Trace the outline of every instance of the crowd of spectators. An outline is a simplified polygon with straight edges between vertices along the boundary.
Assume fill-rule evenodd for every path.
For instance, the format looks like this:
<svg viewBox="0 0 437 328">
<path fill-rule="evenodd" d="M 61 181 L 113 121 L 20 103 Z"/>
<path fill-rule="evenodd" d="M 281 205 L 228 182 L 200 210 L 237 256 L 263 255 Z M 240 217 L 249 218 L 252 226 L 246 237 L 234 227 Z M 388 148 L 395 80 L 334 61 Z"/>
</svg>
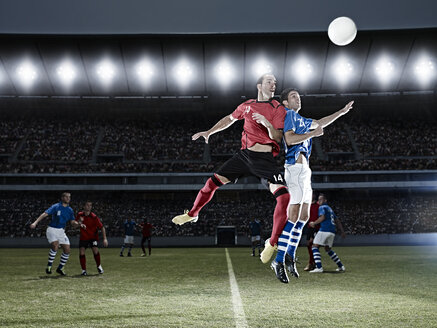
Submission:
<svg viewBox="0 0 437 328">
<path fill-rule="evenodd" d="M 212 136 L 207 147 L 202 138 L 196 141 L 191 140 L 192 133 L 211 128 L 211 120 L 199 119 L 192 122 L 190 117 L 176 116 L 155 120 L 127 118 L 118 120 L 112 119 L 93 120 L 93 122 L 56 119 L 51 120 L 6 120 L 0 123 L 0 155 L 4 156 L 0 163 L 0 172 L 9 173 L 21 173 L 130 172 L 135 173 L 164 172 L 205 172 L 221 164 L 241 147 L 242 122 L 237 122 L 226 131 Z M 434 123 L 430 121 L 417 123 L 412 121 L 406 125 L 400 120 L 356 121 L 352 124 L 340 121 L 326 128 L 324 136 L 316 139 L 321 146 L 321 153 L 314 146 L 310 162 L 313 170 L 390 170 L 413 169 L 436 169 L 437 145 L 437 136 L 434 132 Z M 344 158 L 340 153 L 353 154 Z M 17 160 L 13 160 L 13 155 L 18 152 Z M 283 163 L 283 154 L 277 162 Z M 334 153 L 341 156 L 325 156 Z"/>
<path fill-rule="evenodd" d="M 156 194 L 114 193 L 86 194 L 79 192 L 73 192 L 71 205 L 76 213 L 81 209 L 86 199 L 94 201 L 93 210 L 103 221 L 109 237 L 123 237 L 123 222 L 130 217 L 139 222 L 146 217 L 155 227 L 154 236 L 214 236 L 218 225 L 236 225 L 238 235 L 247 235 L 249 222 L 256 217 L 263 222 L 263 229 L 267 238 L 271 230 L 275 199 L 266 191 L 254 191 L 249 193 L 227 192 L 219 193 L 212 202 L 203 209 L 197 223 L 178 226 L 171 223 L 171 218 L 180 213 L 183 209 L 191 206 L 193 195 L 174 193 L 165 196 Z M 329 203 L 343 223 L 346 233 L 354 235 L 429 232 L 437 232 L 437 199 L 431 195 L 394 196 L 388 194 L 384 196 L 372 197 L 363 196 L 358 198 L 332 197 Z M 0 199 L 0 237 L 44 237 L 49 218 L 42 222 L 34 231 L 28 227 L 41 213 L 56 201 L 56 195 L 43 193 L 26 193 L 2 192 Z M 78 230 L 70 229 L 69 236 L 78 235 Z"/>
</svg>

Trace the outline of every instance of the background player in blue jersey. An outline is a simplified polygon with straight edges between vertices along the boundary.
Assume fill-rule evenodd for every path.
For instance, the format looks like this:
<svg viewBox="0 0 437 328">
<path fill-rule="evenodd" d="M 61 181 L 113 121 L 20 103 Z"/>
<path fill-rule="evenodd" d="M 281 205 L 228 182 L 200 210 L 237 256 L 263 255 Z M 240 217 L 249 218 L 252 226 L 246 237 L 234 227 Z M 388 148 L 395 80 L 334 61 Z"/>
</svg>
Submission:
<svg viewBox="0 0 437 328">
<path fill-rule="evenodd" d="M 61 196 L 61 202 L 54 204 L 37 218 L 30 226 L 31 229 L 35 229 L 38 223 L 51 214 L 51 220 L 47 228 L 46 233 L 47 238 L 51 246 L 49 253 L 48 262 L 46 270 L 46 274 L 51 274 L 52 265 L 54 261 L 59 245 L 62 247 L 63 251 L 58 268 L 57 268 L 56 272 L 65 276 L 64 267 L 68 260 L 70 252 L 70 243 L 68 238 L 65 233 L 66 223 L 70 221 L 73 227 L 77 227 L 79 226 L 86 229 L 85 225 L 75 221 L 74 213 L 72 208 L 69 205 L 71 198 L 71 194 L 65 191 Z"/>
<path fill-rule="evenodd" d="M 131 252 L 134 242 L 134 232 L 136 224 L 136 223 L 133 219 L 129 219 L 124 222 L 125 236 L 124 243 L 121 248 L 120 255 L 121 257 L 125 256 L 123 254 L 125 248 L 128 247 L 128 257 L 132 256 Z"/>
<path fill-rule="evenodd" d="M 317 120 L 303 117 L 298 113 L 301 108 L 301 101 L 300 96 L 297 90 L 290 88 L 284 90 L 281 94 L 281 103 L 286 107 L 287 111 L 284 123 L 284 136 L 283 138 L 285 146 L 285 178 L 290 194 L 290 205 L 288 211 L 288 220 L 278 241 L 278 251 L 276 259 L 272 262 L 271 266 L 280 282 L 288 283 L 288 277 L 284 268 L 284 262 L 291 274 L 297 278 L 299 275 L 295 266 L 296 251 L 302 234 L 302 230 L 309 217 L 310 204 L 312 199 L 311 176 L 311 171 L 309 167 L 309 160 L 312 148 L 312 138 L 323 135 L 323 129 L 348 112 L 352 107 L 353 101 L 349 102 L 345 107 L 330 115 Z"/>
<path fill-rule="evenodd" d="M 252 256 L 255 256 L 255 248 L 258 248 L 258 255 L 260 255 L 261 251 L 261 224 L 259 220 L 257 219 L 252 220 L 249 225 L 251 237 L 252 247 Z"/>
<path fill-rule="evenodd" d="M 310 222 L 310 226 L 313 227 L 318 224 L 320 224 L 320 228 L 314 239 L 312 249 L 316 267 L 315 269 L 310 271 L 310 273 L 322 273 L 323 269 L 319 249 L 320 246 L 325 246 L 325 250 L 338 267 L 335 271 L 345 271 L 345 267 L 340 260 L 336 253 L 332 249 L 333 243 L 335 236 L 337 226 L 341 232 L 342 238 L 345 238 L 345 233 L 341 222 L 327 203 L 327 199 L 324 194 L 320 194 L 318 199 L 319 207 L 319 217 L 315 222 Z"/>
</svg>

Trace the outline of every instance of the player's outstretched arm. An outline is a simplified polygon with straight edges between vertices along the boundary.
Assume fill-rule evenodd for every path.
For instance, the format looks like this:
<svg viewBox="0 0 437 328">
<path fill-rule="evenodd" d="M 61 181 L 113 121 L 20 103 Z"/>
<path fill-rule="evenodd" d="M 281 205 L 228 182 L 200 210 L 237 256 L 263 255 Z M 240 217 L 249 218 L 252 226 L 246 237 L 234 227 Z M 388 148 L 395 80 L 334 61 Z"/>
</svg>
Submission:
<svg viewBox="0 0 437 328">
<path fill-rule="evenodd" d="M 295 133 L 291 130 L 285 132 L 284 137 L 287 146 L 291 146 L 293 145 L 302 143 L 302 142 L 311 138 L 321 136 L 324 134 L 323 129 L 320 125 L 316 129 L 310 132 L 303 134 L 297 134 Z"/>
<path fill-rule="evenodd" d="M 321 215 L 317 220 L 309 223 L 310 227 L 314 228 L 317 224 L 319 224 L 323 221 L 325 220 L 325 215 Z"/>
<path fill-rule="evenodd" d="M 81 228 L 86 229 L 86 225 L 77 221 L 73 219 L 74 220 L 70 220 L 71 224 L 74 228 L 80 227 Z"/>
<path fill-rule="evenodd" d="M 231 116 L 233 115 L 227 115 L 220 120 L 210 129 L 206 131 L 199 132 L 195 134 L 192 136 L 192 140 L 196 140 L 200 137 L 202 137 L 205 139 L 205 143 L 208 143 L 209 137 L 213 134 L 228 128 L 229 127 L 237 120 Z"/>
<path fill-rule="evenodd" d="M 275 129 L 271 123 L 262 115 L 258 113 L 254 113 L 253 112 L 252 117 L 258 124 L 262 124 L 263 126 L 267 128 L 269 135 L 270 139 L 274 140 L 279 143 L 282 139 L 283 135 L 283 131 Z"/>
<path fill-rule="evenodd" d="M 346 236 L 343 226 L 340 220 L 340 219 L 337 218 L 335 219 L 336 225 L 340 230 L 342 238 L 345 238 Z"/>
<path fill-rule="evenodd" d="M 311 128 L 315 128 L 318 126 L 322 126 L 320 127 L 324 128 L 332 123 L 340 117 L 348 113 L 351 108 L 352 110 L 352 106 L 354 102 L 355 101 L 350 101 L 345 107 L 334 113 L 321 119 L 317 120 L 313 120 L 313 122 L 311 126 Z"/>
<path fill-rule="evenodd" d="M 102 231 L 103 241 L 103 245 L 104 247 L 108 247 L 108 241 L 106 235 L 106 230 L 104 226 L 102 226 L 101 231 Z"/>
<path fill-rule="evenodd" d="M 38 223 L 42 220 L 48 216 L 49 215 L 45 212 L 41 214 L 30 226 L 31 229 L 35 229 Z"/>
</svg>

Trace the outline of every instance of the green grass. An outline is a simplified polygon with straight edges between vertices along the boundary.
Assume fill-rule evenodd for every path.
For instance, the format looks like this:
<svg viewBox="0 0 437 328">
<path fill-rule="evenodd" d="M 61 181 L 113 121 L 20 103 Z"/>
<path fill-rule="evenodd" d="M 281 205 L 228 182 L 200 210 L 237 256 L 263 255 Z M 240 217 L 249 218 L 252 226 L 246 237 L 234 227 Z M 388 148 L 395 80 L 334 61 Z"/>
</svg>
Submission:
<svg viewBox="0 0 437 328">
<path fill-rule="evenodd" d="M 66 267 L 67 277 L 60 277 L 54 272 L 50 277 L 44 273 L 48 249 L 0 249 L 0 327 L 9 327 L 235 327 L 225 250 L 221 248 L 190 249 L 186 248 L 154 249 L 152 257 L 141 258 L 137 248 L 132 258 L 118 256 L 118 249 L 101 249 L 104 274 L 98 276 L 91 252 L 87 251 L 88 277 L 82 277 L 76 248 L 73 252 Z M 299 266 L 301 277 L 293 280 L 287 285 L 280 283 L 267 265 L 263 265 L 258 259 L 251 257 L 249 248 L 230 248 L 229 251 L 249 327 L 437 327 L 437 247 L 336 247 L 336 251 L 346 266 L 346 273 L 335 273 L 335 265 L 322 250 L 322 259 L 326 273 L 313 275 L 302 270 L 307 259 L 306 248 L 300 248 L 298 252 L 302 262 Z M 59 251 L 54 265 L 59 262 Z"/>
</svg>

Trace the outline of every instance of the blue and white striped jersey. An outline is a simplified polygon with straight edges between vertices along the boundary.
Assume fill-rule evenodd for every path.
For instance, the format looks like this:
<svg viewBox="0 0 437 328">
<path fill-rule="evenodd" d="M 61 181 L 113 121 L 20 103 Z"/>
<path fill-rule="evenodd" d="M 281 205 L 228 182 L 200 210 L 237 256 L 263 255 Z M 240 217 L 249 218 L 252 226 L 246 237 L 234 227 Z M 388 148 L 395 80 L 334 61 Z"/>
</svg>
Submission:
<svg viewBox="0 0 437 328">
<path fill-rule="evenodd" d="M 304 134 L 309 132 L 312 123 L 312 119 L 305 118 L 300 115 L 293 110 L 286 108 L 287 112 L 284 122 L 284 134 L 288 131 L 292 130 L 295 134 Z M 308 161 L 310 156 L 312 147 L 312 138 L 306 140 L 299 144 L 288 146 L 287 145 L 284 140 L 286 164 L 295 164 L 297 160 L 300 153 L 304 153 Z"/>
</svg>

